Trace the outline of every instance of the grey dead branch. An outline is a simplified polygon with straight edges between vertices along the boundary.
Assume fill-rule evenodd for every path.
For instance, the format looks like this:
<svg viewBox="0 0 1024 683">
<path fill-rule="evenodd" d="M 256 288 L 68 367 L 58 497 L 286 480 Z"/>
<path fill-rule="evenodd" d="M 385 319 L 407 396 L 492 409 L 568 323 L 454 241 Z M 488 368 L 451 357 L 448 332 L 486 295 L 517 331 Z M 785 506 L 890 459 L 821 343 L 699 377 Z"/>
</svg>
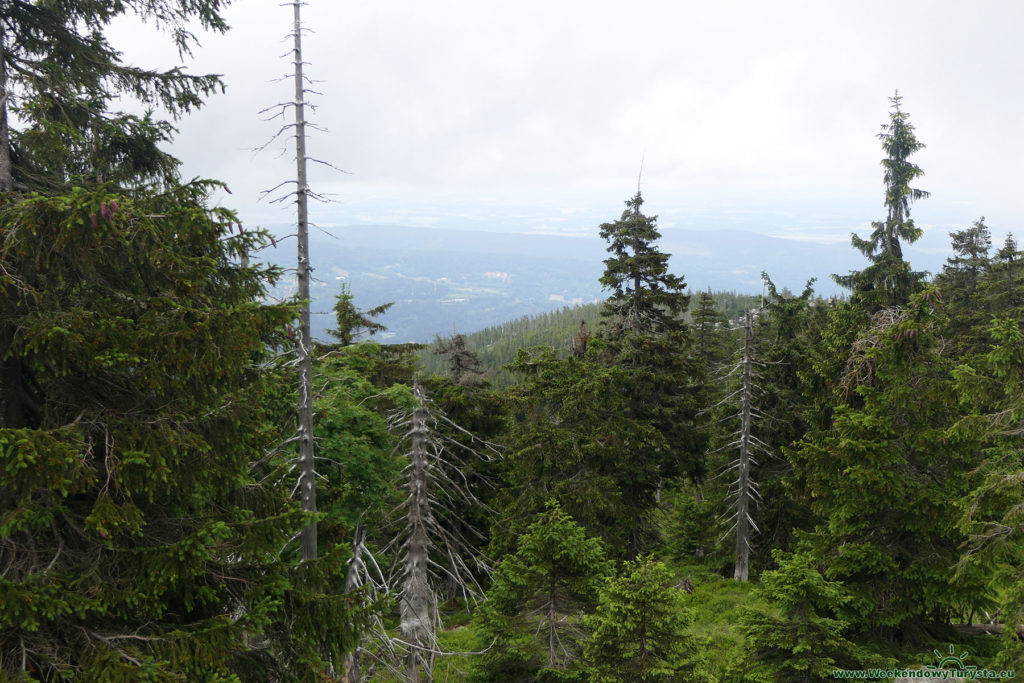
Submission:
<svg viewBox="0 0 1024 683">
<path fill-rule="evenodd" d="M 395 533 L 383 550 L 395 559 L 388 576 L 381 576 L 375 562 L 367 564 L 368 554 L 358 538 L 351 564 L 354 588 L 380 575 L 381 587 L 397 601 L 400 620 L 398 637 L 389 634 L 379 621 L 371 635 L 380 647 L 360 648 L 360 654 L 373 652 L 373 667 L 380 666 L 404 677 L 406 681 L 432 681 L 434 664 L 437 657 L 469 653 L 447 653 L 439 646 L 437 635 L 441 627 L 438 603 L 444 599 L 459 598 L 472 605 L 482 599 L 484 593 L 478 578 L 491 572 L 486 559 L 479 555 L 466 537 L 466 533 L 479 537 L 480 533 L 457 518 L 457 509 L 477 505 L 482 506 L 467 475 L 467 462 L 458 454 L 489 460 L 501 455 L 495 445 L 477 438 L 442 414 L 431 402 L 417 378 L 412 385 L 416 406 L 411 410 L 397 410 L 390 416 L 389 426 L 400 438 L 400 447 L 408 459 L 399 481 L 405 499 L 389 514 L 389 525 Z M 356 673 L 347 680 L 358 681 L 359 663 L 355 662 L 348 668 Z M 464 441 L 455 441 L 451 434 L 461 435 Z"/>
</svg>

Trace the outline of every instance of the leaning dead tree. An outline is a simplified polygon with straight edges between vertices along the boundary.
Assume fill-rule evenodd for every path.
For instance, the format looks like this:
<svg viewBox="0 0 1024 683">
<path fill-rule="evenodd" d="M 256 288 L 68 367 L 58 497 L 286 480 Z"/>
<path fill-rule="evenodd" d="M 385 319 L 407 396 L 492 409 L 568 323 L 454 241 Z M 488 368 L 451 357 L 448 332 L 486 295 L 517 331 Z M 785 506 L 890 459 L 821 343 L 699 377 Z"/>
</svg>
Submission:
<svg viewBox="0 0 1024 683">
<path fill-rule="evenodd" d="M 467 449 L 464 443 L 458 444 L 444 433 L 463 434 L 477 448 L 471 452 L 479 457 L 489 458 L 497 454 L 495 447 L 474 437 L 439 413 L 430 403 L 422 386 L 415 380 L 413 390 L 416 406 L 412 411 L 401 411 L 392 416 L 392 428 L 400 433 L 409 461 L 402 473 L 401 484 L 407 496 L 391 517 L 397 533 L 388 547 L 397 557 L 389 584 L 400 608 L 400 638 L 397 643 L 404 651 L 404 667 L 406 681 L 431 680 L 435 656 L 443 654 L 437 646 L 438 615 L 438 595 L 443 584 L 456 586 L 463 599 L 477 600 L 483 593 L 476 577 L 490 570 L 464 536 L 465 523 L 457 524 L 457 509 L 469 505 L 482 505 L 471 490 L 466 464 L 456 453 Z M 469 533 L 480 534 L 469 527 Z"/>
</svg>

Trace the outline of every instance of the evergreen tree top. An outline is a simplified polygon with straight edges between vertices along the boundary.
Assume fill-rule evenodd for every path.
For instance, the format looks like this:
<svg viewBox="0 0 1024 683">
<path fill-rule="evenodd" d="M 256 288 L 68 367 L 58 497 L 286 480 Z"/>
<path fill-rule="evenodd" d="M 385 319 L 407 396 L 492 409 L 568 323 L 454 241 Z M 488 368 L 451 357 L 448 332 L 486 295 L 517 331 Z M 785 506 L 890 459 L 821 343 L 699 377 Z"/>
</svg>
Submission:
<svg viewBox="0 0 1024 683">
<path fill-rule="evenodd" d="M 913 271 L 903 257 L 901 242 L 912 243 L 921 238 L 922 232 L 910 217 L 910 207 L 914 201 L 929 197 L 928 192 L 909 186 L 912 182 L 923 174 L 923 169 L 908 160 L 910 156 L 925 147 L 916 137 L 908 115 L 901 107 L 902 99 L 897 92 L 890 99 L 892 105 L 888 123 L 884 124 L 878 136 L 886 155 L 881 161 L 884 171 L 886 220 L 872 222 L 872 234 L 866 239 L 852 233 L 850 243 L 872 262 L 866 269 L 844 275 L 833 275 L 833 279 L 842 286 L 853 290 L 873 306 L 899 305 L 905 303 L 911 294 L 919 289 L 926 273 Z"/>
<path fill-rule="evenodd" d="M 600 235 L 609 243 L 607 250 L 612 256 L 605 260 L 605 273 L 600 279 L 601 284 L 612 292 L 607 301 L 604 315 L 612 320 L 612 336 L 625 331 L 644 334 L 665 332 L 682 328 L 681 316 L 689 307 L 689 297 L 682 292 L 686 286 L 683 278 L 669 273 L 668 266 L 670 255 L 659 250 L 656 242 L 662 237 L 657 228 L 657 217 L 642 214 L 643 197 L 638 193 L 625 202 L 626 208 L 618 221 L 600 225 Z"/>
<path fill-rule="evenodd" d="M 920 167 L 908 160 L 911 155 L 925 148 L 925 144 L 918 141 L 914 133 L 914 127 L 909 121 L 909 115 L 901 109 L 902 98 L 897 91 L 890 99 L 892 106 L 889 123 L 883 125 L 878 137 L 887 156 L 881 162 L 884 169 L 884 180 L 886 188 L 886 204 L 889 222 L 900 222 L 909 217 L 910 206 L 915 200 L 928 198 L 929 192 L 910 187 L 910 183 L 925 173 Z M 908 239 L 911 243 L 918 238 Z"/>
</svg>

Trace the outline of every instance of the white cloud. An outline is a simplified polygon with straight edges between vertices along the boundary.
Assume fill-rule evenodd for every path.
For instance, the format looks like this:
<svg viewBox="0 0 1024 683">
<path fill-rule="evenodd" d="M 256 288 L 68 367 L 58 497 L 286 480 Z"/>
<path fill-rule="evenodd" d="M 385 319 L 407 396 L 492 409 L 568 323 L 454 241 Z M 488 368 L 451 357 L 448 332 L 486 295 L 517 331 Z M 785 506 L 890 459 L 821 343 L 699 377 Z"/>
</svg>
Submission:
<svg viewBox="0 0 1024 683">
<path fill-rule="evenodd" d="M 310 77 L 319 79 L 316 120 L 331 130 L 310 140 L 311 153 L 351 172 L 348 176 L 317 167 L 311 174 L 318 189 L 339 195 L 340 204 L 313 207 L 322 223 L 393 222 L 412 225 L 487 224 L 521 229 L 551 229 L 555 218 L 569 218 L 556 229 L 577 232 L 614 218 L 636 186 L 641 157 L 645 159 L 641 183 L 650 208 L 669 226 L 748 226 L 794 237 L 823 230 L 828 240 L 880 216 L 882 193 L 877 133 L 888 112 L 887 98 L 898 86 L 926 149 L 916 157 L 933 198 L 914 207 L 920 222 L 966 224 L 984 213 L 995 230 L 1018 228 L 1024 217 L 1019 201 L 1024 139 L 1018 113 L 1024 108 L 1024 56 L 1016 33 L 1024 18 L 1024 5 L 1011 0 L 830 3 L 815 2 L 637 3 L 525 0 L 343 3 L 312 0 L 303 12 L 313 32 L 305 40 Z M 192 69 L 223 73 L 229 90 L 183 121 L 174 151 L 185 161 L 186 174 L 224 178 L 235 193 L 218 201 L 238 207 L 247 221 L 285 222 L 291 207 L 255 202 L 259 193 L 293 174 L 291 152 L 247 152 L 270 136 L 280 124 L 261 122 L 256 111 L 290 96 L 290 84 L 269 82 L 286 73 L 291 7 L 249 0 L 228 7 L 231 34 L 204 37 Z M 176 61 L 173 49 L 127 22 L 113 31 L 112 40 L 131 60 L 165 68 Z"/>
</svg>

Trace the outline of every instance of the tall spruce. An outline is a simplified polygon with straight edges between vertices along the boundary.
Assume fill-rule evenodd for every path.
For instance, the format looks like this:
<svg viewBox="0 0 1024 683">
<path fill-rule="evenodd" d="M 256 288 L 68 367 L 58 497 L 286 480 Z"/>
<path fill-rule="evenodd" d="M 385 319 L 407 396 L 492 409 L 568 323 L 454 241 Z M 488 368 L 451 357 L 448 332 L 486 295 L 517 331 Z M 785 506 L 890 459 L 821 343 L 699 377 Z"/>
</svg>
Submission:
<svg viewBox="0 0 1024 683">
<path fill-rule="evenodd" d="M 908 262 L 904 260 L 901 241 L 910 244 L 919 239 L 922 233 L 909 215 L 913 202 L 929 197 L 928 192 L 910 186 L 924 171 L 910 160 L 911 156 L 925 147 L 916 137 L 907 113 L 901 109 L 902 97 L 897 93 L 890 99 L 892 106 L 889 123 L 883 125 L 878 137 L 886 154 L 882 162 L 884 171 L 886 219 L 872 222 L 872 234 L 866 239 L 852 234 L 851 243 L 872 262 L 866 269 L 843 276 L 834 275 L 833 279 L 842 286 L 852 290 L 874 307 L 905 304 L 911 294 L 920 289 L 925 273 L 912 271 Z"/>
<path fill-rule="evenodd" d="M 704 437 L 695 426 L 701 379 L 691 355 L 689 329 L 682 317 L 690 303 L 683 279 L 667 272 L 669 255 L 658 250 L 656 220 L 641 213 L 642 199 L 639 193 L 628 201 L 619 221 L 601 225 L 600 233 L 609 243 L 602 284 L 612 292 L 602 310 L 601 334 L 587 337 L 568 358 L 560 358 L 552 351 L 521 351 L 510 368 L 523 382 L 513 395 L 512 412 L 517 421 L 511 436 L 507 475 L 511 485 L 507 509 L 521 523 L 552 497 L 591 533 L 601 535 L 612 551 L 632 557 L 653 547 L 660 533 L 654 514 L 660 492 L 669 481 L 684 474 L 698 481 L 704 472 Z"/>
<path fill-rule="evenodd" d="M 280 377 L 270 364 L 269 349 L 285 343 L 284 325 L 295 317 L 293 306 L 261 304 L 267 284 L 281 273 L 263 266 L 239 267 L 238 257 L 267 238 L 255 231 L 231 235 L 238 218 L 228 210 L 203 208 L 208 186 L 190 185 L 162 195 L 131 198 L 98 189 L 49 198 L 38 195 L 0 206 L 0 356 L 3 366 L 0 405 L 0 605 L 0 678 L 16 680 L 231 680 L 307 680 L 354 644 L 356 596 L 330 597 L 295 589 L 302 579 L 278 558 L 302 520 L 289 498 L 285 474 L 270 455 L 282 438 L 278 402 Z"/>
<path fill-rule="evenodd" d="M 605 271 L 599 282 L 611 292 L 603 307 L 603 335 L 607 340 L 605 361 L 627 370 L 629 379 L 624 387 L 627 418 L 653 427 L 661 438 L 656 441 L 633 441 L 630 447 L 637 450 L 628 456 L 648 463 L 656 472 L 655 481 L 640 478 L 624 490 L 624 495 L 633 499 L 632 505 L 652 508 L 665 481 L 682 474 L 698 482 L 704 474 L 704 435 L 696 426 L 703 379 L 690 351 L 692 342 L 689 328 L 684 319 L 690 301 L 684 279 L 669 272 L 669 255 L 658 248 L 657 218 L 642 213 L 643 198 L 639 192 L 629 200 L 619 220 L 600 225 L 600 234 L 608 243 L 609 258 L 605 260 Z M 638 525 L 630 541 L 630 554 L 634 556 L 648 548 L 653 537 L 650 525 Z"/>
</svg>

